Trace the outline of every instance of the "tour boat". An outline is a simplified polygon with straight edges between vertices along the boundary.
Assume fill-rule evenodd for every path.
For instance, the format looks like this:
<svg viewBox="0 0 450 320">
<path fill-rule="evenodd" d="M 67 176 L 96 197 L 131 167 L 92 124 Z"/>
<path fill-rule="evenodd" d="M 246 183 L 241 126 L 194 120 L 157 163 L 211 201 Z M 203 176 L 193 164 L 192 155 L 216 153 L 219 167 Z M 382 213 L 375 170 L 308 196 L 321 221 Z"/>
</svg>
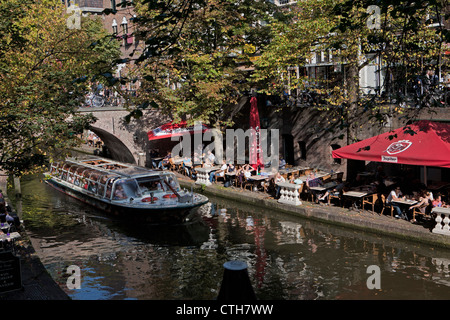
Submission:
<svg viewBox="0 0 450 320">
<path fill-rule="evenodd" d="M 45 182 L 60 191 L 108 213 L 128 219 L 142 219 L 149 222 L 183 222 L 188 218 L 195 208 L 208 202 L 208 198 L 200 194 L 182 190 L 174 173 L 168 171 L 154 170 L 101 158 L 77 159 L 69 158 L 64 161 L 51 163 L 50 171 L 45 173 Z"/>
</svg>

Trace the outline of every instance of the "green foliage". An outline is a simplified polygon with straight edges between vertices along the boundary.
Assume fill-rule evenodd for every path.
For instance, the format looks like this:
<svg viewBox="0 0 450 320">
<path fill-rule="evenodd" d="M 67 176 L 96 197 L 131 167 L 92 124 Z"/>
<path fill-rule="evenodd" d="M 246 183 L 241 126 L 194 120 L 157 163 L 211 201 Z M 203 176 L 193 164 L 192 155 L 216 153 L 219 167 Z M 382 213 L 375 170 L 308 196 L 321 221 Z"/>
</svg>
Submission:
<svg viewBox="0 0 450 320">
<path fill-rule="evenodd" d="M 81 115 L 76 112 L 88 89 L 88 79 L 92 79 L 94 75 L 110 71 L 112 62 L 119 57 L 118 45 L 113 41 L 109 41 L 100 20 L 83 19 L 80 29 L 67 29 L 65 7 L 57 0 L 8 0 L 0 2 L 0 102 L 0 168 L 19 176 L 37 170 L 58 153 L 79 143 L 77 135 L 83 128 L 87 128 L 94 120 L 92 115 Z"/>
<path fill-rule="evenodd" d="M 449 32 L 440 24 L 430 27 L 430 22 L 439 22 L 447 10 L 444 2 L 437 0 L 424 2 L 406 1 L 379 1 L 375 3 L 369 0 L 307 0 L 299 1 L 297 6 L 290 11 L 290 21 L 272 24 L 272 42 L 267 46 L 260 59 L 255 62 L 256 70 L 253 76 L 260 86 L 262 92 L 281 96 L 284 92 L 308 89 L 325 98 L 311 106 L 328 112 L 329 126 L 338 126 L 347 128 L 348 143 L 357 139 L 357 130 L 365 123 L 360 123 L 360 119 L 370 119 L 374 125 L 382 125 L 387 115 L 408 118 L 403 108 L 398 108 L 399 104 L 406 105 L 411 103 L 404 94 L 411 86 L 411 81 L 424 72 L 427 63 L 446 65 L 440 58 L 443 51 L 443 46 L 449 36 Z M 308 64 L 315 52 L 332 53 L 334 66 L 340 66 L 341 72 L 332 72 L 326 80 L 313 79 L 301 72 L 299 78 L 292 67 L 302 67 Z M 369 95 L 361 93 L 359 74 L 362 69 L 372 64 L 381 66 L 378 72 L 383 76 L 384 81 L 380 90 Z M 380 8 L 380 28 L 369 28 L 368 23 L 371 17 L 366 8 L 375 4 Z M 429 97 L 424 96 L 421 101 L 412 101 L 421 105 L 430 105 L 425 102 Z M 432 16 L 438 17 L 434 21 L 426 18 Z"/>
<path fill-rule="evenodd" d="M 145 40 L 145 50 L 137 60 L 137 67 L 132 78 L 139 78 L 142 84 L 136 104 L 141 105 L 145 102 L 153 102 L 174 119 L 186 118 L 190 121 L 198 120 L 218 126 L 228 124 L 230 120 L 223 111 L 227 106 L 236 104 L 238 100 L 250 87 L 248 80 L 248 69 L 252 64 L 252 59 L 261 52 L 270 41 L 270 27 L 260 21 L 269 22 L 274 19 L 269 13 L 276 12 L 276 8 L 268 2 L 225 0 L 159 1 L 141 0 L 136 3 L 137 18 L 133 21 L 137 24 L 136 36 Z"/>
</svg>

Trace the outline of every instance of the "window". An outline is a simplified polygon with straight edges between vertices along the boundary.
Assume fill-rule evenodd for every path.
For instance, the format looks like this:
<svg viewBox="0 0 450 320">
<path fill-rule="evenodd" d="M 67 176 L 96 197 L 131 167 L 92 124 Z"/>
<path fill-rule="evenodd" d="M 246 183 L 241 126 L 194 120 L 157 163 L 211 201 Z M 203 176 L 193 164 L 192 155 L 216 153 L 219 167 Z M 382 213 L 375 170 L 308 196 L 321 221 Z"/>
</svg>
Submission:
<svg viewBox="0 0 450 320">
<path fill-rule="evenodd" d="M 111 0 L 111 8 L 114 13 L 117 11 L 116 8 L 116 1 L 115 0 Z"/>
<path fill-rule="evenodd" d="M 113 35 L 117 35 L 118 34 L 117 23 L 115 19 L 113 19 L 112 26 Z"/>
<path fill-rule="evenodd" d="M 300 152 L 300 159 L 302 160 L 306 160 L 306 143 L 303 141 L 298 141 L 298 144 Z"/>
<path fill-rule="evenodd" d="M 126 17 L 123 17 L 122 22 L 121 24 L 124 37 L 128 34 L 128 25 Z"/>
</svg>

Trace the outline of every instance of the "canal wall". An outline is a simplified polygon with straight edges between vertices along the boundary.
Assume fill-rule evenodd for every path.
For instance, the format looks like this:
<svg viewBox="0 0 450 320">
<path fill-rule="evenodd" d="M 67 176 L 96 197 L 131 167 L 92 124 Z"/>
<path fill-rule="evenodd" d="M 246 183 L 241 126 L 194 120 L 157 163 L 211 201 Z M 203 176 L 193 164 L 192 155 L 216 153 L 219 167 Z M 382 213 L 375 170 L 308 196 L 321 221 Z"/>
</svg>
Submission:
<svg viewBox="0 0 450 320">
<path fill-rule="evenodd" d="M 365 210 L 353 210 L 336 206 L 319 205 L 308 201 L 303 201 L 301 205 L 297 206 L 280 203 L 265 193 L 224 187 L 220 184 L 213 184 L 209 186 L 195 184 L 195 182 L 181 175 L 177 175 L 181 186 L 190 189 L 208 196 L 209 195 L 258 207 L 312 220 L 353 229 L 378 235 L 387 235 L 396 238 L 425 244 L 446 249 L 450 249 L 450 236 L 431 233 L 431 226 L 416 224 L 400 219 L 396 219 L 392 217 L 378 214 Z"/>
<path fill-rule="evenodd" d="M 24 226 L 22 225 L 20 232 L 21 236 L 17 243 L 15 255 L 20 258 L 22 289 L 14 291 L 3 293 L 0 292 L 0 300 L 70 300 L 69 296 L 58 285 L 47 271 L 35 251 L 27 234 Z M 14 209 L 7 193 L 8 175 L 1 171 L 0 172 L 0 188 L 1 189 L 6 202 Z M 20 220 L 22 218 L 19 214 Z"/>
</svg>

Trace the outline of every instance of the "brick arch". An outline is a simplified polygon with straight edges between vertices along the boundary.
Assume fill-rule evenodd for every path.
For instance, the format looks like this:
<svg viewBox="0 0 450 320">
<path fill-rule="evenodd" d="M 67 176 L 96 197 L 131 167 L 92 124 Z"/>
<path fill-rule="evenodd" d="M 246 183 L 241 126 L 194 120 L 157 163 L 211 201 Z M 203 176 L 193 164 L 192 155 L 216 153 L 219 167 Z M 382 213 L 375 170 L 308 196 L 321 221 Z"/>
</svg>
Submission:
<svg viewBox="0 0 450 320">
<path fill-rule="evenodd" d="M 108 149 L 111 155 L 111 158 L 118 161 L 128 163 L 136 164 L 136 160 L 129 148 L 118 138 L 112 134 L 105 130 L 100 128 L 91 126 L 90 129 L 92 131 L 101 139 Z"/>
</svg>

